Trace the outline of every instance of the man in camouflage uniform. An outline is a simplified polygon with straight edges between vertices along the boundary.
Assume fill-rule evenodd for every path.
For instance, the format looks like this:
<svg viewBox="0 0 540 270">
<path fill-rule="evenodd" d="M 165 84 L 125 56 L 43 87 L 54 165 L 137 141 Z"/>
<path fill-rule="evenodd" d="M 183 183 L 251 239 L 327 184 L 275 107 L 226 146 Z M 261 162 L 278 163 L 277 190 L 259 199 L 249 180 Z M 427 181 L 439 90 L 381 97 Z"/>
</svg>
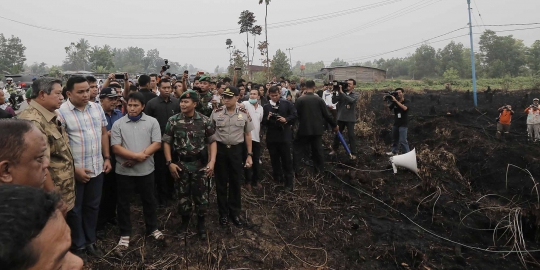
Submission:
<svg viewBox="0 0 540 270">
<path fill-rule="evenodd" d="M 213 94 L 210 90 L 211 86 L 210 81 L 211 83 L 211 78 L 207 76 L 202 76 L 199 78 L 199 82 L 200 102 L 198 102 L 196 110 L 204 115 L 208 117 L 212 114 L 213 108 L 209 106 L 213 98 Z"/>
<path fill-rule="evenodd" d="M 173 116 L 169 119 L 162 139 L 166 163 L 172 175 L 177 182 L 179 198 L 179 212 L 182 217 L 182 222 L 179 229 L 182 233 L 187 229 L 191 215 L 193 202 L 198 216 L 197 230 L 201 239 L 206 239 L 205 216 L 208 204 L 209 180 L 213 173 L 217 148 L 214 135 L 215 131 L 214 126 L 208 117 L 196 111 L 195 108 L 199 100 L 199 94 L 194 91 L 190 90 L 183 93 L 180 98 L 181 113 Z M 172 160 L 172 154 L 173 148 L 180 160 Z M 207 157 L 209 151 L 209 159 Z"/>
<path fill-rule="evenodd" d="M 44 79 L 35 80 L 31 88 L 32 92 L 31 97 L 32 101 L 25 110 L 20 113 L 19 118 L 31 121 L 45 136 L 47 140 L 47 151 L 50 156 L 49 174 L 47 176 L 44 187 L 47 190 L 57 189 L 61 195 L 67 211 L 73 210 L 75 200 L 75 189 L 74 166 L 72 154 L 68 141 L 68 136 L 65 129 L 58 120 L 54 110 L 59 108 L 63 101 L 61 81 L 54 79 Z"/>
</svg>

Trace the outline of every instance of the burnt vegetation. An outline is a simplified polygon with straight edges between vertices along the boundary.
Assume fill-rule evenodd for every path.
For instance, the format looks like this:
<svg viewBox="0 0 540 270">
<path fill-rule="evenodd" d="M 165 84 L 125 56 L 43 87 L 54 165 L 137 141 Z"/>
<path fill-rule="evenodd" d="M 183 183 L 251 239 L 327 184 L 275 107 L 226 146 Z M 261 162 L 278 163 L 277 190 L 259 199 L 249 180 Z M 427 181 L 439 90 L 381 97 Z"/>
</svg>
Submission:
<svg viewBox="0 0 540 270">
<path fill-rule="evenodd" d="M 480 94 L 478 108 L 474 108 L 470 93 L 447 91 L 406 92 L 406 98 L 410 100 L 409 144 L 417 151 L 419 175 L 402 169 L 394 176 L 385 153 L 389 147 L 392 116 L 384 106 L 381 92 L 363 91 L 359 100 L 359 121 L 356 126 L 360 152 L 357 159 L 351 162 L 341 148 L 337 158 L 327 160 L 327 174 L 313 175 L 307 167 L 299 176 L 294 193 L 277 192 L 277 185 L 271 178 L 270 160 L 266 150 L 263 155 L 263 188 L 250 192 L 243 190 L 243 217 L 248 223 L 241 229 L 232 226 L 227 229 L 219 227 L 215 193 L 212 191 L 208 219 L 208 239 L 201 242 L 195 234 L 195 224 L 191 224 L 188 238 L 181 237 L 175 232 L 181 220 L 174 206 L 159 210 L 160 226 L 171 242 L 167 247 L 157 246 L 151 239 L 145 238 L 141 204 L 132 207 L 134 230 L 129 251 L 124 258 L 116 258 L 111 251 L 103 259 L 90 262 L 93 269 L 425 269 L 515 269 L 538 268 L 538 262 L 540 209 L 537 177 L 540 173 L 538 146 L 526 142 L 526 116 L 522 111 L 539 91 L 496 92 L 489 100 Z M 512 104 L 516 111 L 512 121 L 511 138 L 501 141 L 495 139 L 497 108 L 504 104 Z M 116 227 L 108 227 L 106 238 L 99 243 L 108 251 L 113 249 L 119 238 Z M 331 137 L 324 140 L 329 146 Z"/>
</svg>

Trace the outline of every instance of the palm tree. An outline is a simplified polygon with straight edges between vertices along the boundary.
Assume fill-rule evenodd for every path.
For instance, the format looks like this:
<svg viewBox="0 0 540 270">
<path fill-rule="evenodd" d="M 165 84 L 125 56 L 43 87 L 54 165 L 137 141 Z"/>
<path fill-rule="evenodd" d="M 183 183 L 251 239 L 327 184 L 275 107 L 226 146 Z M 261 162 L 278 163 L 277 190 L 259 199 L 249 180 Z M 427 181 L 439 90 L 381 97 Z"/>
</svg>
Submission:
<svg viewBox="0 0 540 270">
<path fill-rule="evenodd" d="M 266 64 L 267 70 L 267 79 L 269 80 L 270 75 L 268 71 L 269 61 L 268 48 L 268 44 L 267 25 L 268 7 L 268 6 L 271 0 L 265 0 L 259 0 L 259 4 L 262 4 L 263 2 L 264 1 L 265 3 L 265 32 L 266 50 L 266 56 L 267 60 Z"/>
</svg>

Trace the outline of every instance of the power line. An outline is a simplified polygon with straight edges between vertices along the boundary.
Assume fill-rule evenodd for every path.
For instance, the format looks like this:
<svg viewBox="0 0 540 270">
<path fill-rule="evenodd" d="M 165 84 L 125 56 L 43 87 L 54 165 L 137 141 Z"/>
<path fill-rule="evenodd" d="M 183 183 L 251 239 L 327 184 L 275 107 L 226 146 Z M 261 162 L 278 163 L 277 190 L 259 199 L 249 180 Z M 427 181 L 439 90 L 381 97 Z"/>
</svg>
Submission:
<svg viewBox="0 0 540 270">
<path fill-rule="evenodd" d="M 444 0 L 436 0 L 433 2 L 431 2 L 435 0 L 422 0 L 409 6 L 392 13 L 371 21 L 359 26 L 337 34 L 312 42 L 297 46 L 292 48 L 298 48 L 302 47 L 309 46 L 331 40 L 340 37 L 344 35 L 349 34 L 360 31 L 379 24 L 405 15 L 416 11 L 428 6 Z"/>
<path fill-rule="evenodd" d="M 166 39 L 191 38 L 213 36 L 228 35 L 238 33 L 238 28 L 225 29 L 201 32 L 166 34 L 140 34 L 134 35 L 114 34 L 83 32 L 47 27 L 31 24 L 25 22 L 19 21 L 2 16 L 0 16 L 1 19 L 43 30 L 67 34 L 88 36 L 91 37 L 110 38 L 119 39 Z M 269 29 L 279 28 L 299 25 L 307 23 L 329 19 L 336 18 L 340 16 L 347 15 L 400 2 L 405 0 L 386 0 L 381 2 L 376 3 L 339 11 L 297 19 L 269 24 L 268 30 Z"/>
<path fill-rule="evenodd" d="M 476 1 L 473 1 L 473 2 L 475 6 L 477 11 L 478 11 L 478 15 L 480 18 L 483 25 L 485 25 L 485 24 L 482 17 L 480 13 L 480 11 L 476 3 Z"/>
<path fill-rule="evenodd" d="M 397 49 L 390 51 L 382 53 L 375 54 L 352 59 L 345 60 L 343 61 L 350 62 L 355 62 L 373 58 L 395 52 L 410 48 L 416 48 L 422 46 L 420 45 L 428 41 L 439 38 L 463 29 L 468 27 L 462 27 L 438 36 L 413 44 Z M 503 32 L 520 31 L 525 30 L 540 29 L 540 26 L 536 27 L 522 28 L 512 29 L 508 29 L 497 31 L 495 32 Z M 432 43 L 436 43 L 444 41 L 451 40 L 469 35 L 468 33 L 463 35 L 455 36 L 450 38 L 429 42 Z M 508 24 L 511 25 L 536 25 L 540 23 L 532 23 L 530 24 Z M 476 35 L 480 35 L 482 33 L 473 33 Z M 332 62 L 330 61 L 323 61 L 326 62 Z M 500 26 L 505 26 L 503 25 L 497 25 Z"/>
</svg>

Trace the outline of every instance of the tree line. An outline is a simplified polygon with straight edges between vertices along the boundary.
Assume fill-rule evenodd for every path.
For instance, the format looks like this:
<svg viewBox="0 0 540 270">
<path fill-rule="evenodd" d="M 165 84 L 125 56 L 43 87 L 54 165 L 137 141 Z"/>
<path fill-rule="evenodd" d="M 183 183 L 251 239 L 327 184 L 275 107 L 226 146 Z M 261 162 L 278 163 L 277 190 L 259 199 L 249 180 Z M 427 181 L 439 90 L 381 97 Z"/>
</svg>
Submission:
<svg viewBox="0 0 540 270">
<path fill-rule="evenodd" d="M 438 50 L 428 44 L 418 47 L 413 54 L 402 58 L 377 59 L 370 61 L 349 64 L 341 59 L 337 58 L 331 63 L 331 67 L 338 66 L 359 65 L 382 69 L 387 71 L 387 78 L 401 78 L 414 79 L 450 77 L 467 78 L 472 78 L 470 48 L 466 48 L 463 44 L 451 41 L 444 47 Z M 536 40 L 529 48 L 522 41 L 511 36 L 500 36 L 491 30 L 486 30 L 479 38 L 480 51 L 475 53 L 477 77 L 488 78 L 493 78 L 525 76 L 540 76 L 540 40 Z M 310 63 L 305 63 L 306 70 Z"/>
<path fill-rule="evenodd" d="M 69 70 L 83 70 L 101 73 L 115 72 L 146 73 L 157 72 L 164 64 L 164 60 L 157 49 L 145 50 L 139 47 L 113 48 L 108 45 L 100 46 L 93 46 L 84 38 L 72 43 L 65 47 L 66 56 L 61 66 L 48 66 L 45 62 L 26 64 L 25 52 L 26 48 L 18 37 L 12 36 L 8 38 L 0 33 L 0 73 L 11 74 L 24 72 L 34 74 L 50 74 L 55 76 Z M 418 47 L 415 52 L 405 57 L 397 58 L 382 58 L 364 62 L 349 63 L 339 57 L 330 63 L 330 67 L 354 65 L 367 66 L 387 70 L 387 79 L 462 78 L 471 78 L 470 49 L 459 43 L 452 41 L 442 48 L 436 49 L 428 43 Z M 524 76 L 540 76 L 540 40 L 536 41 L 529 47 L 511 35 L 501 36 L 490 30 L 486 30 L 479 38 L 479 51 L 475 53 L 477 73 L 478 78 L 494 78 Z M 298 60 L 291 69 L 286 53 L 279 48 L 270 60 L 268 53 L 268 43 L 264 41 L 257 47 L 264 65 L 268 67 L 271 75 L 279 77 L 301 76 L 314 77 L 326 64 L 322 61 L 303 63 Z M 235 47 L 231 39 L 227 39 L 226 43 L 230 56 L 229 67 L 217 67 L 212 71 L 217 74 L 226 73 L 232 75 L 235 67 L 241 69 L 240 74 L 248 74 L 247 66 L 253 63 L 254 54 L 248 59 L 248 55 Z M 182 64 L 169 60 L 170 73 L 180 73 L 186 70 L 192 73 L 200 70 L 191 64 Z M 242 12 L 244 17 L 248 13 Z M 245 22 L 240 20 L 240 25 Z"/>
</svg>

